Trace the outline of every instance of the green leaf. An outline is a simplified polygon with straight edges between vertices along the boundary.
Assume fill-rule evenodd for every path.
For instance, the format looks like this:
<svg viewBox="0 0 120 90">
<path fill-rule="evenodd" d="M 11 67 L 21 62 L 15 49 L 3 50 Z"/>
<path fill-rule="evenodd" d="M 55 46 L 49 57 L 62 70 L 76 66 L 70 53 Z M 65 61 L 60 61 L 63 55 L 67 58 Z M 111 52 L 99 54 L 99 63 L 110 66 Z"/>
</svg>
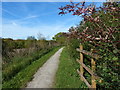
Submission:
<svg viewBox="0 0 120 90">
<path fill-rule="evenodd" d="M 113 57 L 113 60 L 118 60 L 118 57 Z"/>
<path fill-rule="evenodd" d="M 117 50 L 113 50 L 114 53 L 118 53 L 118 51 Z"/>
</svg>

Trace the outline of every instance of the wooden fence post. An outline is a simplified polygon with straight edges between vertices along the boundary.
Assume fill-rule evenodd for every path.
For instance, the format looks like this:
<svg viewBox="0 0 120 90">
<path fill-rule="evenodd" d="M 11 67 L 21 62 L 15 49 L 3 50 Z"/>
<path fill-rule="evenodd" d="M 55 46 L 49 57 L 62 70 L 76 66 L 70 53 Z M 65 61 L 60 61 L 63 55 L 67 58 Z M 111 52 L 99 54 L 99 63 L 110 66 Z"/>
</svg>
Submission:
<svg viewBox="0 0 120 90">
<path fill-rule="evenodd" d="M 96 81 L 94 75 L 93 76 L 92 74 L 91 79 L 92 88 L 96 89 Z M 95 67 L 96 64 L 93 58 L 91 58 L 91 68 L 94 73 L 95 71 L 96 65 Z M 93 50 L 94 49 L 91 49 L 91 53 Z"/>
<path fill-rule="evenodd" d="M 80 62 L 83 63 L 83 55 L 80 51 Z M 80 65 L 80 72 L 82 76 L 84 72 L 83 69 L 82 65 Z M 83 47 L 81 43 L 80 46 L 80 50 L 83 50 Z M 83 81 L 83 78 L 81 76 L 81 81 Z"/>
</svg>

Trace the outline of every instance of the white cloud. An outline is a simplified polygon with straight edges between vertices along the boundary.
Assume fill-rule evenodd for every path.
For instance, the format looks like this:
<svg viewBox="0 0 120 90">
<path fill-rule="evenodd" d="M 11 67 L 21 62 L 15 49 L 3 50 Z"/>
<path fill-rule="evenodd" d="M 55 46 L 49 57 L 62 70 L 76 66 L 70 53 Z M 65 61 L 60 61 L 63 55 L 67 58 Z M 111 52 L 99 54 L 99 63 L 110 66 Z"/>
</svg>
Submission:
<svg viewBox="0 0 120 90">
<path fill-rule="evenodd" d="M 9 23 L 11 24 L 3 24 L 3 28 L 2 35 L 3 38 L 9 38 L 7 37 L 15 39 L 21 39 L 19 38 L 24 39 L 28 37 L 26 36 L 33 36 L 37 37 L 37 35 L 39 32 L 43 34 L 43 35 L 47 37 L 48 36 L 50 36 L 50 39 L 56 34 L 61 31 L 62 32 L 63 32 L 67 31 L 69 27 L 53 25 L 54 26 L 48 25 L 47 26 L 45 25 L 36 27 L 30 28 L 32 27 L 26 27 L 19 25 L 18 25 L 14 23 Z"/>
<path fill-rule="evenodd" d="M 2 10 L 11 15 L 15 17 L 20 17 L 15 14 L 7 10 L 2 8 Z"/>
<path fill-rule="evenodd" d="M 14 20 L 8 21 L 10 20 L 4 20 L 6 21 L 4 22 L 9 21 L 9 23 L 3 23 L 3 26 L 2 24 L 3 28 L 2 35 L 3 38 L 7 38 L 10 37 L 8 38 L 19 39 L 24 39 L 28 37 L 26 36 L 35 36 L 37 39 L 37 35 L 39 32 L 42 33 L 45 37 L 49 36 L 51 40 L 52 38 L 55 34 L 56 34 L 60 32 L 67 32 L 70 27 L 74 25 L 73 23 L 77 22 L 75 21 L 78 20 L 78 17 L 71 17 L 73 18 L 68 18 L 64 20 L 64 23 L 61 19 L 61 22 L 60 20 L 56 21 L 56 23 L 47 24 L 42 22 L 39 22 L 39 25 L 37 25 L 33 27 L 32 25 L 27 26 L 23 25 L 26 23 L 30 23 L 25 20 Z M 38 16 L 33 15 L 35 16 L 30 15 L 32 16 L 26 17 L 26 19 L 30 19 L 38 17 Z"/>
<path fill-rule="evenodd" d="M 39 17 L 36 15 L 30 15 L 32 16 L 28 16 L 20 20 L 25 20 L 35 18 Z"/>
<path fill-rule="evenodd" d="M 16 26 L 17 24 L 14 22 L 12 22 L 12 25 Z"/>
</svg>

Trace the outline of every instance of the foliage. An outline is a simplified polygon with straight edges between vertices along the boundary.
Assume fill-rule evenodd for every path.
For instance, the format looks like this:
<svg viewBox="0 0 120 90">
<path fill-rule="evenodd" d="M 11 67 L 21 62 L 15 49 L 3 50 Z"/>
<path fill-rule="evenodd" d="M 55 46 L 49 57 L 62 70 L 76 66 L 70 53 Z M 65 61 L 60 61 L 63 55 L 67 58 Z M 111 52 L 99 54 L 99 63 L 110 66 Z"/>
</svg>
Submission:
<svg viewBox="0 0 120 90">
<path fill-rule="evenodd" d="M 42 56 L 42 57 L 35 61 L 31 63 L 32 64 L 26 67 L 26 68 L 21 71 L 10 80 L 6 82 L 4 82 L 2 87 L 3 89 L 4 90 L 4 89 L 13 88 L 17 90 L 20 88 L 25 88 L 25 87 L 27 83 L 27 82 L 31 80 L 34 74 L 38 69 L 40 67 L 55 53 L 60 47 L 56 47 L 58 48 L 54 47 L 56 48 L 50 49 L 52 50 L 48 53 Z"/>
<path fill-rule="evenodd" d="M 39 64 L 35 64 L 37 65 L 41 65 L 46 61 L 49 56 L 50 55 L 57 50 L 58 50 L 57 48 L 55 49 L 56 46 L 60 46 L 56 44 L 56 41 L 38 40 L 34 38 L 36 37 L 32 36 L 28 36 L 27 40 L 23 40 L 19 39 L 18 40 L 14 40 L 10 38 L 6 39 L 2 38 L 2 65 L 3 85 L 7 86 L 6 85 L 10 82 L 12 83 L 15 82 L 15 83 L 19 84 L 13 87 L 17 87 L 19 86 L 18 85 L 25 84 L 28 80 L 28 78 L 29 78 L 30 81 L 30 79 L 35 72 L 34 70 L 37 70 L 39 66 L 35 67 L 36 66 L 33 66 L 30 68 L 34 67 L 33 70 L 34 71 L 29 72 L 30 76 L 30 78 L 29 76 L 27 79 L 27 75 L 24 79 L 24 80 L 22 78 L 25 74 L 26 73 L 21 71 L 27 70 L 26 69 L 27 68 L 34 64 L 33 63 L 38 61 L 39 57 L 40 58 L 44 56 L 47 58 L 45 60 L 45 57 L 43 61 L 39 61 L 41 63 Z M 15 80 L 13 79 L 18 75 L 21 79 Z M 17 74 L 21 73 L 22 72 L 21 77 Z M 24 82 L 25 79 L 25 82 L 20 83 L 22 82 L 18 80 L 23 80 Z M 55 50 L 55 51 L 53 50 L 54 48 Z M 51 52 L 51 54 L 48 53 Z M 44 55 L 49 55 L 47 56 Z M 29 71 L 25 71 L 27 72 Z M 10 87 L 12 87 L 11 85 Z M 7 88 L 9 88 L 8 86 Z"/>
<path fill-rule="evenodd" d="M 118 63 L 120 52 L 120 35 L 120 28 L 119 30 L 120 25 L 119 20 L 120 22 L 120 17 L 119 19 L 120 13 L 120 2 L 106 3 L 104 3 L 103 7 L 98 7 L 100 8 L 95 7 L 95 5 L 90 5 L 86 6 L 85 3 L 86 2 L 79 3 L 75 3 L 71 2 L 71 4 L 60 8 L 58 8 L 62 11 L 58 14 L 64 15 L 62 14 L 73 13 L 73 15 L 78 15 L 78 16 L 82 15 L 83 19 L 83 21 L 78 26 L 70 28 L 68 33 L 65 35 L 68 36 L 70 39 L 71 37 L 71 43 L 67 44 L 70 46 L 72 46 L 69 44 L 73 44 L 74 46 L 74 42 L 72 41 L 73 37 L 75 39 L 79 39 L 81 43 L 85 45 L 85 49 L 87 45 L 89 48 L 86 49 L 90 50 L 90 48 L 94 48 L 93 53 L 96 53 L 102 56 L 102 58 L 101 59 L 97 61 L 97 69 L 96 73 L 103 78 L 103 83 L 98 83 L 98 85 L 97 87 L 109 88 L 116 89 L 119 87 L 118 75 L 119 75 L 118 67 L 120 64 Z M 71 47 L 70 47 L 72 50 L 76 50 Z M 114 87 L 115 86 L 117 87 Z"/>
<path fill-rule="evenodd" d="M 74 57 L 74 58 L 78 58 L 79 54 L 80 53 L 76 52 L 76 48 L 79 48 L 79 43 L 80 45 L 79 40 L 72 38 L 70 40 L 69 38 L 67 42 L 68 44 L 67 43 L 68 52 L 71 58 Z"/>
<path fill-rule="evenodd" d="M 49 49 L 45 49 L 38 52 L 34 52 L 27 56 L 21 57 L 17 57 L 13 58 L 13 62 L 7 65 L 7 66 L 3 68 L 3 73 L 2 71 L 3 77 L 4 78 L 2 78 L 4 83 L 4 81 L 7 81 L 9 80 L 13 77 L 19 72 L 23 69 L 30 65 L 33 61 L 37 60 L 41 57 L 49 52 L 50 52 L 51 48 Z"/>
<path fill-rule="evenodd" d="M 66 41 L 65 33 L 60 32 L 56 34 L 53 38 L 53 40 L 54 40 L 60 44 L 63 45 L 65 45 Z"/>
<path fill-rule="evenodd" d="M 53 41 L 41 40 L 36 40 L 34 36 L 28 36 L 27 40 L 23 40 L 19 39 L 18 40 L 14 40 L 10 38 L 6 39 L 3 38 L 2 41 L 2 49 L 3 65 L 5 65 L 12 62 L 14 57 L 23 57 L 28 55 L 36 51 L 40 51 L 42 49 L 46 49 L 56 46 L 55 42 L 56 43 L 55 41 L 53 44 Z"/>
<path fill-rule="evenodd" d="M 97 11 L 97 7 L 96 9 L 95 6 L 90 5 L 86 7 L 85 4 L 85 2 L 82 3 L 82 5 L 78 5 L 81 3 L 75 4 L 74 4 L 71 2 L 72 5 L 67 5 L 64 7 L 60 8 L 64 14 L 66 14 L 65 11 L 70 11 L 68 10 L 72 8 L 74 10 L 71 12 L 76 13 L 76 12 L 78 13 L 74 15 L 78 15 L 78 16 L 82 14 L 84 19 L 83 23 L 84 22 L 81 26 L 82 26 L 82 30 L 83 31 L 79 31 L 80 27 L 79 26 L 74 29 L 73 27 L 74 30 L 69 29 L 69 30 L 71 33 L 71 34 L 75 35 L 76 33 L 76 37 L 82 39 L 83 41 L 87 41 L 91 42 L 96 45 L 99 45 L 99 42 L 108 43 L 119 43 L 119 41 L 117 41 L 119 38 L 118 33 L 119 35 L 119 29 L 117 29 L 119 26 L 119 10 L 120 10 L 118 6 L 119 4 L 120 3 L 113 4 L 115 3 L 111 4 L 113 3 L 107 3 L 110 4 L 108 7 L 102 7 L 104 8 L 100 7 Z M 114 44 L 113 46 L 115 48 L 116 48 Z M 79 6 L 81 6 L 81 10 L 80 8 Z M 76 9 L 77 7 L 77 11 Z M 92 7 L 92 11 L 91 9 Z M 77 12 L 78 11 L 80 12 Z"/>
<path fill-rule="evenodd" d="M 46 39 L 43 34 L 39 33 L 38 34 L 38 40 L 45 40 Z"/>
<path fill-rule="evenodd" d="M 48 42 L 45 40 L 38 40 L 37 45 L 39 48 L 43 49 L 48 48 Z"/>
<path fill-rule="evenodd" d="M 35 40 L 37 39 L 33 36 L 29 36 L 28 35 L 27 40 Z"/>
<path fill-rule="evenodd" d="M 56 79 L 55 77 L 56 82 L 55 80 L 55 86 L 53 87 L 58 88 L 86 88 L 84 83 L 81 81 L 80 82 L 79 76 L 76 71 L 79 67 L 79 65 L 75 60 L 75 58 L 71 58 L 69 52 L 67 48 L 65 47 L 62 52 L 60 58 L 60 62 L 57 73 L 56 74 Z"/>
</svg>

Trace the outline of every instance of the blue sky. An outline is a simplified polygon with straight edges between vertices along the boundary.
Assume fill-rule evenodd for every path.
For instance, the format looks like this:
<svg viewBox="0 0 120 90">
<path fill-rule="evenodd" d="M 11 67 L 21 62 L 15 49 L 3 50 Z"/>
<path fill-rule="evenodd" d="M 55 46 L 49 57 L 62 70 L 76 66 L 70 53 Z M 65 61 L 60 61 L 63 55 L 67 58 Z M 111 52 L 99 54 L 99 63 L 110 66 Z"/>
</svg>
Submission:
<svg viewBox="0 0 120 90">
<path fill-rule="evenodd" d="M 3 27 L 2 33 L 2 37 L 5 38 L 21 39 L 25 39 L 29 36 L 35 36 L 37 38 L 38 35 L 36 34 L 40 33 L 44 35 L 47 39 L 52 39 L 53 36 L 59 32 L 67 32 L 70 27 L 73 26 L 77 25 L 81 21 L 81 17 L 77 16 L 73 16 L 70 14 L 64 15 L 62 16 L 58 15 L 59 11 L 59 9 L 58 8 L 67 4 L 69 2 L 3 2 L 2 5 L 2 29 Z M 97 4 L 97 6 L 102 4 L 100 3 L 95 3 Z"/>
</svg>

